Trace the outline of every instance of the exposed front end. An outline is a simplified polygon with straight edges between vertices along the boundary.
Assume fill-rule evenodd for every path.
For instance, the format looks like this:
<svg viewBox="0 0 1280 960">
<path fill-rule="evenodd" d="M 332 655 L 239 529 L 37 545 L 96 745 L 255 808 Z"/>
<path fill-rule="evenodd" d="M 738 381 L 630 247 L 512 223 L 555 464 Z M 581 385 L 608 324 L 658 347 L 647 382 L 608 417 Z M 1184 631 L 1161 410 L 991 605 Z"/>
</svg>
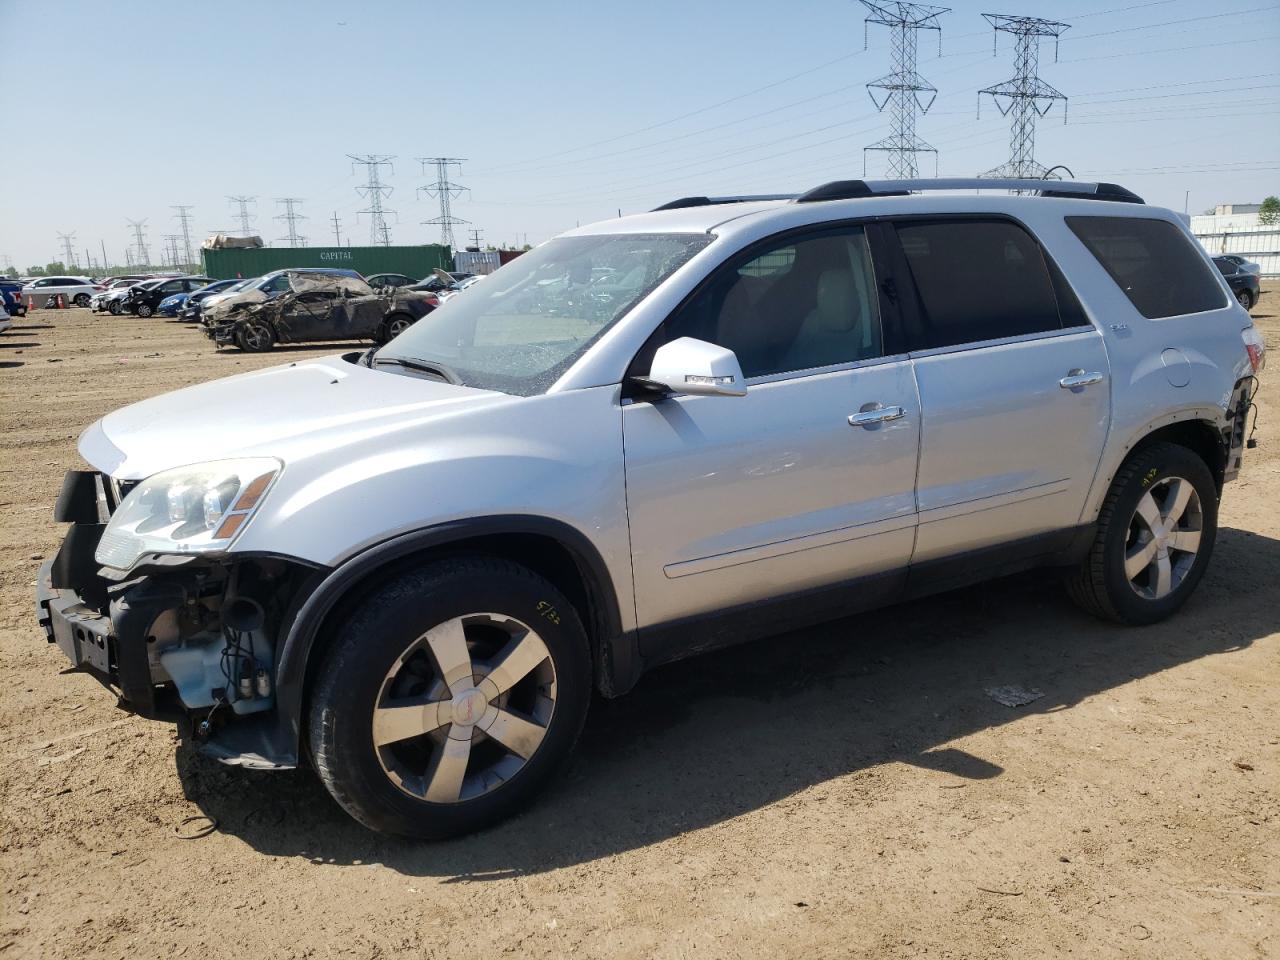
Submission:
<svg viewBox="0 0 1280 960">
<path fill-rule="evenodd" d="M 56 643 L 76 669 L 89 673 L 117 694 L 120 707 L 148 718 L 189 724 L 200 750 L 225 762 L 261 768 L 286 768 L 296 765 L 296 742 L 279 731 L 275 707 L 277 639 L 291 600 L 312 573 L 311 568 L 290 560 L 191 553 L 187 555 L 143 555 L 120 571 L 102 563 L 103 533 L 136 483 L 121 484 L 95 471 L 68 471 L 54 518 L 71 524 L 56 557 L 42 565 L 36 587 L 37 615 L 50 643 Z"/>
</svg>

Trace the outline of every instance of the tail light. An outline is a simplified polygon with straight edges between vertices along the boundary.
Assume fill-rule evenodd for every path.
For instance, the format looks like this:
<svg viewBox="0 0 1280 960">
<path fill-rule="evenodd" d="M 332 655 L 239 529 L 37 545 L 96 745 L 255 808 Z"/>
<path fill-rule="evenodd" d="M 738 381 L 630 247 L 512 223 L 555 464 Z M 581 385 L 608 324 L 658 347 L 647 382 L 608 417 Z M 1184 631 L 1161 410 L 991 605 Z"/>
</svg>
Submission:
<svg viewBox="0 0 1280 960">
<path fill-rule="evenodd" d="M 1266 349 L 1265 342 L 1262 336 L 1255 327 L 1251 326 L 1242 330 L 1241 335 L 1254 373 L 1256 374 L 1265 367 Z"/>
</svg>

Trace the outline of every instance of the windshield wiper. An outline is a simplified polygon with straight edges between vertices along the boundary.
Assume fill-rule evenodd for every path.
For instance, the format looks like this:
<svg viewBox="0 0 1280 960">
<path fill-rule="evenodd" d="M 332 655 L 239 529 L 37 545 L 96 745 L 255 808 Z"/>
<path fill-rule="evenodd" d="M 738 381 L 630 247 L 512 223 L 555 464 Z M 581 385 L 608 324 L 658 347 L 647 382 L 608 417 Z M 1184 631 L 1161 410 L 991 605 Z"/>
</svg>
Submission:
<svg viewBox="0 0 1280 960">
<path fill-rule="evenodd" d="M 462 381 L 458 374 L 446 365 L 436 362 L 428 362 L 413 358 L 393 357 L 386 357 L 374 355 L 372 359 L 372 366 L 376 367 L 383 364 L 400 366 L 407 369 L 432 375 L 452 385 L 463 385 Z"/>
</svg>

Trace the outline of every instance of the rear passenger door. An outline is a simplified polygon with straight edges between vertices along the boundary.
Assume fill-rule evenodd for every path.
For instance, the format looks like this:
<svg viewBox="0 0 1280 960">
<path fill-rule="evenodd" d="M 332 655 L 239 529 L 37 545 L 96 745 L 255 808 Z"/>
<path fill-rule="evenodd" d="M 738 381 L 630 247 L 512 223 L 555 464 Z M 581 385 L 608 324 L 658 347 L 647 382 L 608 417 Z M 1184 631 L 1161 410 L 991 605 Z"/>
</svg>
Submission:
<svg viewBox="0 0 1280 960">
<path fill-rule="evenodd" d="M 922 426 L 917 496 L 920 515 L 912 566 L 1026 539 L 1020 550 L 1030 556 L 1056 545 L 1037 535 L 1066 531 L 1078 524 L 1108 429 L 1111 399 L 1107 356 L 1101 335 L 1089 322 L 1064 277 L 1025 228 L 1011 219 L 965 217 L 903 220 L 895 224 L 902 260 L 906 335 L 920 395 Z M 991 552 L 992 563 L 1015 558 L 1007 551 Z M 972 573 L 973 563 L 968 561 L 956 573 Z"/>
</svg>

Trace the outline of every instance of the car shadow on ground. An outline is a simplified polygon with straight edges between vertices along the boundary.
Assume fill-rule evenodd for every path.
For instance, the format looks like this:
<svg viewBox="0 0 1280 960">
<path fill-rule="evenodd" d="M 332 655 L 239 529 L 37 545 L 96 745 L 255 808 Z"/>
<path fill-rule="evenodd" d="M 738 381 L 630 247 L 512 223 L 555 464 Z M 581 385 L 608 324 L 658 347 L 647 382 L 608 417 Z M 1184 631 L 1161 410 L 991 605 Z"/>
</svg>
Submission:
<svg viewBox="0 0 1280 960">
<path fill-rule="evenodd" d="M 0 339 L 0 347 L 7 348 L 32 348 L 41 346 L 41 342 L 37 341 L 16 341 L 5 339 Z"/>
<path fill-rule="evenodd" d="M 25 361 L 0 361 L 0 369 L 7 368 L 15 368 L 24 365 Z"/>
<path fill-rule="evenodd" d="M 1280 612 L 1271 587 L 1280 571 L 1280 541 L 1237 529 L 1222 529 L 1208 574 L 1182 612 L 1162 626 L 1128 629 L 1100 622 L 1072 608 L 1052 575 L 1030 573 L 721 651 L 657 669 L 624 698 L 594 703 L 576 756 L 565 775 L 527 813 L 478 835 L 435 844 L 400 841 L 371 833 L 344 815 L 311 772 L 261 773 L 228 770 L 182 746 L 175 761 L 186 795 L 226 831 L 266 854 L 344 865 L 380 863 L 408 875 L 465 882 L 536 873 L 603 858 L 725 821 L 836 777 L 894 762 L 924 768 L 935 785 L 1003 776 L 999 758 L 982 758 L 947 745 L 970 734 L 1039 713 L 1065 710 L 1103 691 L 1204 657 L 1229 653 L 1280 630 Z M 992 701 L 986 688 L 1013 684 L 1043 691 L 1043 698 L 1015 710 Z"/>
</svg>

